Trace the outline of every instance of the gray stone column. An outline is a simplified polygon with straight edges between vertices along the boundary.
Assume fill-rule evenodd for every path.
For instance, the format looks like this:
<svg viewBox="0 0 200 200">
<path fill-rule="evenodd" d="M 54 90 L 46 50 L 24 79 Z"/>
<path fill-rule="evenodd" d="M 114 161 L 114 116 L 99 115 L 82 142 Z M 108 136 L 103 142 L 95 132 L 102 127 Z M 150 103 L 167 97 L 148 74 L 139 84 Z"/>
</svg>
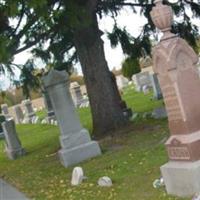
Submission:
<svg viewBox="0 0 200 200">
<path fill-rule="evenodd" d="M 52 104 L 49 96 L 47 92 L 48 91 L 43 91 L 43 95 L 45 107 L 47 111 L 47 115 L 46 119 L 50 124 L 51 120 L 56 120 L 55 113 L 54 113 Z"/>
<path fill-rule="evenodd" d="M 36 116 L 32 106 L 32 104 L 31 100 L 27 99 L 27 100 L 22 101 L 22 105 L 24 106 L 25 110 L 25 117 L 28 123 L 31 123 L 32 122 L 32 118 Z"/>
<path fill-rule="evenodd" d="M 17 105 L 13 107 L 14 114 L 15 116 L 15 120 L 17 124 L 23 123 L 22 122 L 24 118 L 24 115 L 20 106 L 21 105 Z"/>
<path fill-rule="evenodd" d="M 8 107 L 8 105 L 6 104 L 1 104 L 1 109 L 2 113 L 7 119 L 10 118 Z"/>
<path fill-rule="evenodd" d="M 62 164 L 66 167 L 78 163 L 82 161 L 96 156 L 101 154 L 101 152 L 98 143 L 94 141 L 91 141 L 89 134 L 87 130 L 83 128 L 77 115 L 75 109 L 69 90 L 69 75 L 65 71 L 61 71 L 51 70 L 48 74 L 42 78 L 44 87 L 47 91 L 50 97 L 53 107 L 58 123 L 60 131 L 60 137 L 61 149 L 59 152 L 59 156 Z"/>
<path fill-rule="evenodd" d="M 19 157 L 24 155 L 25 154 L 25 150 L 22 148 L 21 143 L 17 135 L 14 120 L 12 119 L 9 120 L 4 122 L 3 121 L 2 125 L 5 138 L 6 144 L 5 151 L 8 157 L 9 158 L 13 160 Z"/>
</svg>

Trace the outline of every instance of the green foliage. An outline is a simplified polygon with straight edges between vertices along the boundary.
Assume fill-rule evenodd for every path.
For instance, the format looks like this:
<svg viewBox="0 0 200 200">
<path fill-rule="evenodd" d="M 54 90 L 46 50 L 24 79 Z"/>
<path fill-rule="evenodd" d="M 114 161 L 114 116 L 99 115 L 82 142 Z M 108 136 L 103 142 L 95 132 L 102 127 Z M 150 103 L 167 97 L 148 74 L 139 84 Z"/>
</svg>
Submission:
<svg viewBox="0 0 200 200">
<path fill-rule="evenodd" d="M 30 97 L 30 93 L 32 89 L 33 90 L 38 91 L 38 90 L 40 87 L 40 82 L 37 76 L 34 75 L 35 66 L 34 65 L 32 60 L 28 60 L 24 66 L 23 65 L 22 72 L 20 78 L 20 82 L 22 86 L 23 92 L 26 96 L 26 98 Z"/>
<path fill-rule="evenodd" d="M 143 0 L 132 0 L 128 1 L 124 0 L 88 0 L 84 1 L 78 0 L 30 0 L 26 1 L 22 0 L 2 0 L 0 3 L 0 72 L 8 71 L 13 74 L 13 69 L 20 66 L 13 63 L 14 57 L 17 54 L 32 47 L 31 52 L 36 57 L 40 57 L 44 63 L 49 64 L 59 70 L 65 70 L 69 71 L 78 60 L 77 53 L 75 47 L 74 35 L 76 31 L 81 29 L 88 30 L 89 25 L 97 26 L 94 16 L 98 15 L 100 18 L 105 15 L 109 15 L 113 17 L 115 23 L 112 31 L 107 34 L 113 47 L 120 43 L 125 54 L 136 60 L 142 56 L 143 49 L 150 55 L 152 45 L 150 38 L 156 39 L 157 36 L 155 27 L 150 16 L 150 12 L 154 6 L 153 1 Z M 174 4 L 170 4 L 172 7 L 175 15 L 184 18 L 181 22 L 174 22 L 172 31 L 177 34 L 186 39 L 193 47 L 197 52 L 197 47 L 196 40 L 199 35 L 197 27 L 191 22 L 193 18 L 200 18 L 200 1 L 196 2 L 185 0 L 181 0 Z M 119 27 L 116 18 L 122 9 L 127 7 L 132 9 L 133 13 L 139 12 L 148 20 L 138 37 L 134 37 L 123 27 Z M 30 64 L 26 63 L 24 67 L 20 68 L 21 72 L 21 83 L 25 84 L 24 88 L 24 92 L 28 95 L 30 88 L 37 83 L 31 73 L 32 68 Z M 193 16 L 191 19 L 186 12 L 190 7 L 193 13 Z M 17 23 L 14 25 L 11 23 L 14 19 Z M 163 2 L 169 4 L 166 0 Z M 88 32 L 87 37 L 91 34 Z M 100 37 L 100 33 L 97 37 Z"/>
<path fill-rule="evenodd" d="M 31 47 L 33 47 L 32 52 L 35 56 L 40 57 L 48 64 L 52 62 L 59 69 L 66 69 L 71 66 L 77 61 L 76 51 L 74 51 L 74 30 L 77 29 L 87 28 L 89 24 L 93 23 L 88 15 L 87 9 L 92 8 L 87 5 L 91 4 L 90 0 L 85 1 L 75 0 L 67 0 L 63 1 L 59 0 L 43 0 L 39 1 L 35 0 L 24 1 L 20 0 L 10 0 L 6 1 L 0 1 L 0 8 L 1 12 L 0 21 L 1 32 L 0 45 L 1 49 L 0 56 L 0 63 L 5 67 L 12 64 L 13 56 L 18 53 Z M 151 47 L 150 36 L 156 36 L 154 26 L 150 16 L 150 12 L 153 6 L 153 1 L 143 0 L 136 1 L 116 0 L 109 1 L 105 0 L 99 0 L 92 12 L 100 16 L 111 14 L 115 21 L 112 33 L 108 33 L 108 35 L 112 45 L 115 46 L 120 43 L 124 53 L 132 57 L 137 58 L 141 57 L 143 47 L 149 55 Z M 193 12 L 193 17 L 200 17 L 200 10 L 199 3 L 195 3 L 191 1 L 183 0 L 171 5 L 176 15 L 184 17 L 182 22 L 175 22 L 173 26 L 173 32 L 177 33 L 184 38 L 196 49 L 196 39 L 198 35 L 197 27 L 191 22 L 191 18 L 187 14 L 186 10 L 189 6 Z M 140 8 L 139 12 L 147 18 L 147 24 L 145 24 L 143 29 L 138 37 L 134 37 L 129 34 L 125 28 L 119 28 L 115 16 L 120 14 L 120 10 L 127 7 L 130 7 L 134 13 L 138 12 L 135 8 Z M 9 21 L 10 19 L 14 19 L 19 22 L 15 26 L 11 25 Z M 48 45 L 42 45 L 47 41 L 48 41 Z"/>
<path fill-rule="evenodd" d="M 139 62 L 137 58 L 136 59 L 129 57 L 125 59 L 122 64 L 122 72 L 125 77 L 127 77 L 130 81 L 133 75 L 134 74 L 138 73 L 142 70 L 140 70 Z"/>
</svg>

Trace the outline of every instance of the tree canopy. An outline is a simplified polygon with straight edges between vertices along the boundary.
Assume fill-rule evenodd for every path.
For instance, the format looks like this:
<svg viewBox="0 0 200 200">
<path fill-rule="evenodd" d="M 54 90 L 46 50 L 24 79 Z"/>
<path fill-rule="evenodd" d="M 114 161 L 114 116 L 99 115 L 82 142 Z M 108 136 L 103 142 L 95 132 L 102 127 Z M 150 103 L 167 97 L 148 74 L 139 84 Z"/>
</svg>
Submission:
<svg viewBox="0 0 200 200">
<path fill-rule="evenodd" d="M 13 56 L 33 46 L 32 52 L 34 56 L 40 57 L 45 63 L 53 63 L 59 69 L 66 69 L 78 60 L 76 51 L 74 48 L 73 34 L 75 29 L 86 26 L 90 21 L 85 10 L 85 5 L 89 0 L 81 1 L 83 0 L 31 0 L 27 1 L 23 0 L 1 0 L 0 5 L 0 70 L 3 71 L 6 69 L 10 71 L 17 66 L 13 62 Z M 155 35 L 155 27 L 151 21 L 150 14 L 153 4 L 153 0 L 92 0 L 94 7 L 90 6 L 101 19 L 104 15 L 111 14 L 114 20 L 120 13 L 120 10 L 126 7 L 130 7 L 134 13 L 139 12 L 147 18 L 147 24 L 145 24 L 141 33 L 138 37 L 134 37 L 129 34 L 125 28 L 121 29 L 118 25 L 116 19 L 112 32 L 107 34 L 112 46 L 116 46 L 120 42 L 124 53 L 138 59 L 142 54 L 142 48 L 145 48 L 146 52 L 150 54 L 151 46 L 150 36 Z M 178 34 L 189 42 L 189 44 L 196 48 L 196 39 L 199 35 L 198 31 L 198 27 L 193 24 L 187 12 L 188 8 L 192 9 L 193 17 L 200 18 L 200 1 L 195 2 L 187 0 L 181 0 L 176 3 L 171 5 L 176 16 L 182 16 L 182 20 L 173 24 L 173 32 Z M 170 4 L 166 0 L 164 3 Z M 82 16 L 84 20 L 79 20 Z"/>
<path fill-rule="evenodd" d="M 152 0 L 54 0 L 0 0 L 0 70 L 2 73 L 6 69 L 12 73 L 14 67 L 18 67 L 22 72 L 34 77 L 26 67 L 19 66 L 14 63 L 14 55 L 24 51 L 30 48 L 32 53 L 35 57 L 39 57 L 47 64 L 53 66 L 59 70 L 63 69 L 68 70 L 73 66 L 74 62 L 80 61 L 90 102 L 93 121 L 93 130 L 95 135 L 99 135 L 118 130 L 128 123 L 128 119 L 124 114 L 118 90 L 115 86 L 105 58 L 103 43 L 101 37 L 103 33 L 98 26 L 98 16 L 101 20 L 102 16 L 111 15 L 115 22 L 111 33 L 107 33 L 113 47 L 120 43 L 124 54 L 136 60 L 142 56 L 144 50 L 150 55 L 152 45 L 150 37 L 156 37 L 156 29 L 150 17 L 150 11 L 154 5 Z M 200 17 L 200 0 L 196 2 L 185 0 L 180 0 L 175 4 L 171 4 L 176 16 L 183 17 L 182 21 L 175 21 L 173 25 L 173 31 L 186 39 L 196 49 L 196 39 L 198 36 L 198 27 L 194 25 L 187 13 L 187 9 L 191 9 L 193 13 L 193 17 Z M 138 37 L 133 37 L 125 28 L 120 28 L 117 21 L 116 16 L 120 15 L 120 11 L 126 7 L 131 8 L 133 14 L 137 12 L 146 17 L 147 21 Z M 26 66 L 31 66 L 30 62 L 26 62 Z M 23 83 L 26 83 L 25 78 L 22 76 Z M 168 0 L 163 2 L 169 4 Z"/>
<path fill-rule="evenodd" d="M 141 71 L 140 66 L 138 59 L 134 59 L 130 57 L 129 57 L 125 59 L 122 64 L 122 72 L 125 77 L 127 77 L 130 81 L 131 79 L 133 74 L 139 73 Z"/>
</svg>

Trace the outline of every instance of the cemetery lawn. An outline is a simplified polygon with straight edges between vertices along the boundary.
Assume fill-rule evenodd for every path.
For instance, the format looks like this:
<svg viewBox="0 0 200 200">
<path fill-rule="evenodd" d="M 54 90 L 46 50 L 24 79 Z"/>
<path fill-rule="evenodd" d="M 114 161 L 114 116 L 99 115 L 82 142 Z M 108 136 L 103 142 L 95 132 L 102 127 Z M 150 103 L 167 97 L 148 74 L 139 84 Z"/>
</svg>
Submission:
<svg viewBox="0 0 200 200">
<path fill-rule="evenodd" d="M 179 200 L 179 198 L 168 196 L 163 188 L 155 189 L 152 185 L 153 181 L 160 177 L 160 172 L 159 167 L 163 164 L 167 162 L 167 157 L 164 144 L 168 136 L 167 119 L 158 120 L 142 118 L 142 113 L 151 111 L 154 108 L 162 105 L 162 101 L 149 100 L 152 94 L 146 96 L 140 93 L 135 92 L 129 87 L 124 92 L 123 97 L 134 111 L 141 113 L 138 119 L 135 120 L 133 129 L 125 133 L 121 136 L 117 136 L 113 138 L 108 137 L 99 141 L 103 152 L 103 155 L 81 163 L 77 166 L 83 167 L 85 176 L 89 177 L 79 186 L 74 187 L 70 186 L 71 174 L 73 167 L 65 168 L 60 164 L 56 153 L 59 148 L 59 132 L 58 127 L 50 125 L 18 125 L 17 130 L 23 146 L 27 151 L 27 155 L 17 160 L 13 161 L 8 160 L 3 152 L 4 146 L 3 141 L 0 141 L 0 177 L 6 180 L 15 186 L 29 197 L 36 200 L 46 200 L 50 199 L 57 200 L 133 200 Z M 91 124 L 91 116 L 88 108 L 83 108 L 78 111 L 83 125 L 90 130 L 92 129 Z M 109 188 L 102 188 L 97 185 L 98 178 L 102 176 L 109 176 L 113 181 L 113 186 Z"/>
</svg>

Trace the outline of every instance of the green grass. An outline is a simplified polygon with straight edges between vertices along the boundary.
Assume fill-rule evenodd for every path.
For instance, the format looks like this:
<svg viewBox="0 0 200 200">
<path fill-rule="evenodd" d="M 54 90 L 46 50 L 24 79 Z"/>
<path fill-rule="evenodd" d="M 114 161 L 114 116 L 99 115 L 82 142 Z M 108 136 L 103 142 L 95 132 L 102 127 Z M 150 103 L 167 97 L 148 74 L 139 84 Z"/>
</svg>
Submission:
<svg viewBox="0 0 200 200">
<path fill-rule="evenodd" d="M 29 197 L 36 200 L 46 200 L 50 199 L 59 200 L 123 200 L 178 200 L 179 198 L 168 196 L 163 188 L 158 189 L 154 189 L 152 184 L 155 179 L 160 177 L 160 172 L 159 167 L 167 161 L 167 156 L 164 146 L 164 142 L 168 136 L 168 130 L 166 120 L 143 119 L 135 124 L 134 130 L 127 134 L 113 138 L 108 137 L 103 140 L 99 141 L 103 152 L 103 155 L 81 163 L 77 166 L 83 167 L 85 174 L 88 178 L 79 186 L 73 188 L 70 184 L 71 174 L 73 167 L 64 168 L 60 163 L 56 153 L 59 149 L 59 132 L 58 127 L 49 125 L 20 125 L 16 127 L 23 146 L 27 151 L 27 155 L 17 160 L 13 161 L 8 160 L 6 156 L 3 152 L 3 141 L 0 141 L 0 176 L 21 190 Z M 127 100 L 129 106 L 133 107 L 138 112 L 147 112 L 163 103 L 149 100 L 151 94 L 146 96 L 135 92 L 129 88 L 125 90 L 124 99 Z M 91 116 L 88 108 L 78 110 L 80 118 L 85 127 L 91 130 Z M 113 186 L 109 188 L 102 188 L 97 185 L 97 179 L 102 176 L 109 176 L 113 181 Z"/>
<path fill-rule="evenodd" d="M 47 114 L 46 110 L 39 110 L 41 111 L 37 111 L 36 113 L 40 120 L 40 121 L 45 118 Z"/>
</svg>

